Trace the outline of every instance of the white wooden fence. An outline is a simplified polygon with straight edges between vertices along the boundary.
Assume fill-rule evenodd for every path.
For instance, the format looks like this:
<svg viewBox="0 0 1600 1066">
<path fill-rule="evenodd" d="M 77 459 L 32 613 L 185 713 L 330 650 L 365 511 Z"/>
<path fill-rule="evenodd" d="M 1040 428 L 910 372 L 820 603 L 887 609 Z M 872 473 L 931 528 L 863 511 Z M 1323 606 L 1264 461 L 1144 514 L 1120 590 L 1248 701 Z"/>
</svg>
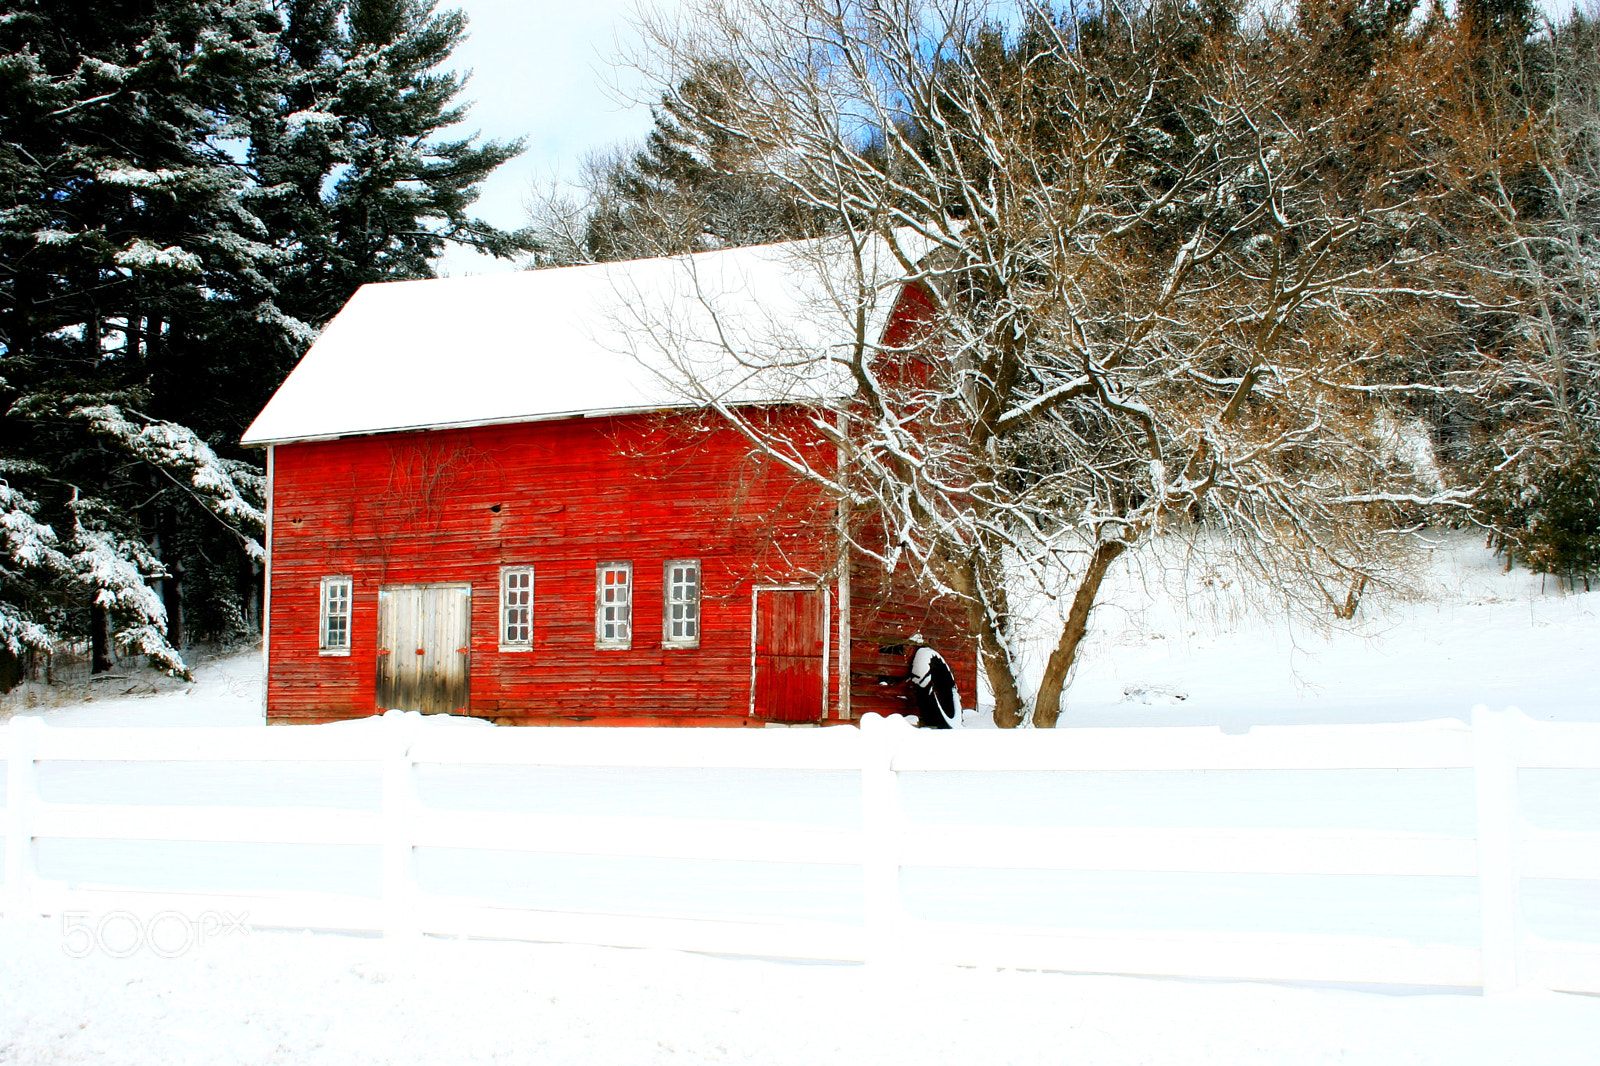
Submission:
<svg viewBox="0 0 1600 1066">
<path fill-rule="evenodd" d="M 1478 707 L 1471 727 L 1265 726 L 1237 736 L 1206 728 L 1065 729 L 1052 732 L 932 732 L 869 715 L 858 729 L 772 730 L 577 728 L 439 729 L 391 715 L 376 729 L 197 729 L 49 728 L 35 719 L 15 718 L 0 735 L 0 756 L 7 764 L 3 906 L 8 914 L 193 911 L 221 907 L 248 912 L 250 925 L 662 947 L 746 955 L 868 961 L 900 958 L 1084 972 L 1481 987 L 1493 993 L 1527 986 L 1600 993 L 1600 942 L 1548 941 L 1524 933 L 1518 888 L 1525 877 L 1600 881 L 1600 832 L 1561 832 L 1528 828 L 1518 814 L 1518 768 L 1600 770 L 1600 725 L 1535 723 L 1519 713 Z M 912 919 L 901 902 L 901 867 L 1463 877 L 1478 879 L 1483 938 L 1478 946 L 1352 936 L 1030 928 Z M 1476 783 L 1476 837 L 1368 830 L 1269 829 L 1057 828 L 922 824 L 906 819 L 899 798 L 904 775 L 928 772 L 1441 769 L 1472 769 Z M 533 909 L 424 893 L 415 877 L 417 848 L 479 848 L 560 854 L 832 864 L 861 867 L 864 923 L 663 917 Z M 709 768 L 844 771 L 861 774 L 860 829 L 736 820 L 465 811 L 424 806 L 418 796 L 418 766 Z M 263 843 L 382 845 L 382 898 L 287 892 L 217 895 L 73 886 L 40 878 L 36 841 L 52 838 Z M 381 762 L 382 811 L 322 808 L 96 805 L 43 802 L 36 787 L 36 766 L 54 760 L 122 762 Z"/>
</svg>

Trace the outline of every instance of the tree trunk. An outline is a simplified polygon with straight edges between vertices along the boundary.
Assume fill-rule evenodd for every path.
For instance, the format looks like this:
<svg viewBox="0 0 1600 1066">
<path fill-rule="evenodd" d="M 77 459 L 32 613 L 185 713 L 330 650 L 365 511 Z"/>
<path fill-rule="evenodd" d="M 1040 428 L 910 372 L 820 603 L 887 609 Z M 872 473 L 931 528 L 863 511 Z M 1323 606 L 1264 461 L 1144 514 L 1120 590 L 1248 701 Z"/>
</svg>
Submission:
<svg viewBox="0 0 1600 1066">
<path fill-rule="evenodd" d="M 1097 546 L 1077 590 L 1067 616 L 1062 634 L 1047 663 L 1035 704 L 1033 720 L 1035 728 L 1055 728 L 1060 712 L 1060 701 L 1067 677 L 1075 660 L 1076 652 L 1087 630 L 1087 622 L 1102 582 L 1110 566 L 1127 548 L 1123 542 L 1105 541 Z"/>
<path fill-rule="evenodd" d="M 247 634 L 259 634 L 261 630 L 261 566 L 247 556 L 241 555 L 238 576 L 238 585 L 240 593 L 242 612 Z"/>
<path fill-rule="evenodd" d="M 1006 641 L 996 622 L 996 617 L 1005 617 L 1008 611 L 1004 586 L 988 580 L 989 575 L 980 572 L 981 564 L 962 560 L 951 567 L 952 583 L 962 595 L 966 605 L 969 630 L 978 636 L 979 663 L 987 678 L 995 700 L 994 721 L 999 728 L 1016 728 L 1023 721 L 1023 705 L 1013 672 Z"/>
<path fill-rule="evenodd" d="M 124 357 L 130 365 L 143 366 L 145 351 L 142 317 L 136 308 L 128 313 L 126 320 Z"/>
<path fill-rule="evenodd" d="M 0 694 L 8 693 L 22 681 L 26 673 L 26 664 L 23 656 L 12 652 L 0 645 Z"/>
<path fill-rule="evenodd" d="M 108 672 L 114 668 L 115 662 L 112 654 L 111 621 L 109 613 L 99 602 L 99 590 L 96 590 L 90 606 L 91 646 L 91 674 L 98 674 Z"/>
<path fill-rule="evenodd" d="M 181 652 L 184 642 L 181 581 L 176 564 L 168 564 L 168 576 L 161 580 L 161 594 L 166 616 L 165 634 L 168 643 L 173 649 Z"/>
<path fill-rule="evenodd" d="M 265 632 L 268 623 L 265 615 L 266 595 L 265 584 L 267 571 L 261 562 L 252 562 L 252 607 L 255 619 L 254 634 L 261 637 Z"/>
<path fill-rule="evenodd" d="M 161 594 L 166 616 L 166 638 L 169 645 L 181 653 L 184 641 L 181 578 L 175 545 L 176 539 L 173 528 L 173 517 L 169 508 L 162 507 L 158 521 L 158 533 L 156 539 L 157 552 L 168 575 L 161 579 Z"/>
</svg>

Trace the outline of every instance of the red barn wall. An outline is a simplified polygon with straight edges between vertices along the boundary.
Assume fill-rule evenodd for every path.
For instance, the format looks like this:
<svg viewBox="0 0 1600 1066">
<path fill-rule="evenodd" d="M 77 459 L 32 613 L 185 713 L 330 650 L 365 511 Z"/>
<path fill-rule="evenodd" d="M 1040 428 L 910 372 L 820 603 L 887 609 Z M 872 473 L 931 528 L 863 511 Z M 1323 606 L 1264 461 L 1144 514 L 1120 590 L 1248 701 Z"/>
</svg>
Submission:
<svg viewBox="0 0 1600 1066">
<path fill-rule="evenodd" d="M 366 715 L 375 712 L 377 596 L 381 585 L 469 581 L 472 587 L 471 714 L 511 721 L 715 724 L 746 724 L 750 699 L 752 587 L 756 584 L 812 584 L 827 570 L 836 534 L 833 508 L 813 489 L 750 455 L 749 443 L 722 424 L 689 416 L 641 415 L 393 434 L 281 445 L 274 448 L 268 714 L 273 721 L 314 721 Z M 702 635 L 698 649 L 662 648 L 663 563 L 680 557 L 702 562 Z M 634 574 L 633 644 L 627 651 L 594 648 L 595 565 L 609 560 L 631 560 Z M 536 567 L 532 652 L 498 649 L 499 567 L 524 564 Z M 339 573 L 354 577 L 350 656 L 318 654 L 320 580 Z M 837 708 L 838 599 L 830 596 L 829 716 Z"/>
<path fill-rule="evenodd" d="M 915 713 L 908 684 L 910 657 L 915 647 L 909 638 L 916 635 L 945 658 L 954 676 L 964 708 L 976 707 L 977 643 L 968 634 L 963 606 L 951 596 L 935 598 L 918 586 L 905 559 L 889 572 L 877 558 L 857 552 L 850 558 L 851 610 L 850 692 L 854 716 L 870 713 Z M 882 526 L 871 518 L 855 523 L 854 538 L 882 550 Z"/>
<path fill-rule="evenodd" d="M 977 645 L 968 634 L 964 607 L 952 597 L 935 599 L 915 581 L 905 560 L 891 573 L 877 559 L 860 552 L 851 558 L 851 621 L 850 686 L 852 713 L 915 713 L 908 685 L 912 635 L 920 634 L 926 644 L 942 654 L 955 676 L 964 708 L 976 707 Z M 930 375 L 929 361 L 939 358 L 938 338 L 932 329 L 937 315 L 934 300 L 924 287 L 910 284 L 900 292 L 881 345 L 895 354 L 881 358 L 873 370 L 881 381 L 893 389 L 906 390 L 926 386 Z M 885 556 L 882 525 L 873 514 L 852 515 L 852 538 Z"/>
</svg>

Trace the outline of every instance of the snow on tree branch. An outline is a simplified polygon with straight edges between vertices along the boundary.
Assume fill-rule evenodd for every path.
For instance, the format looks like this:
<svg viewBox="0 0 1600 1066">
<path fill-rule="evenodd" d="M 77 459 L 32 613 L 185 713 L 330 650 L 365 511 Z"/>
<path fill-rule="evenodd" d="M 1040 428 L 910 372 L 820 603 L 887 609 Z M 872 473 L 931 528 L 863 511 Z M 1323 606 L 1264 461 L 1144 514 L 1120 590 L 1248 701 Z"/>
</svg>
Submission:
<svg viewBox="0 0 1600 1066">
<path fill-rule="evenodd" d="M 52 631 L 27 617 L 10 604 L 0 603 L 0 646 L 13 655 L 21 655 L 29 650 L 48 651 L 55 642 L 56 636 Z"/>
<path fill-rule="evenodd" d="M 85 517 L 95 509 L 93 500 L 73 501 L 75 517 L 71 563 L 79 582 L 92 590 L 96 605 L 107 611 L 117 624 L 112 638 L 123 651 L 145 655 L 150 662 L 174 676 L 189 678 L 189 670 L 180 655 L 166 639 L 167 614 L 159 593 L 148 584 L 151 579 L 168 576 L 162 562 L 139 540 L 96 527 Z"/>
<path fill-rule="evenodd" d="M 106 404 L 74 408 L 71 416 L 88 423 L 93 432 L 119 443 L 127 452 L 157 468 L 239 536 L 251 558 L 259 563 L 266 559 L 259 539 L 265 535 L 265 477 L 248 463 L 220 458 L 209 445 L 187 428 L 170 422 L 130 417 L 117 405 Z"/>
<path fill-rule="evenodd" d="M 4 532 L 6 557 L 21 567 L 38 568 L 64 572 L 69 568 L 66 558 L 59 549 L 57 535 L 51 526 L 37 522 L 34 517 L 38 505 L 4 482 L 0 480 L 0 527 Z"/>
<path fill-rule="evenodd" d="M 17 584 L 25 571 L 36 570 L 59 576 L 73 574 L 71 562 L 59 548 L 57 535 L 51 526 L 39 523 L 34 516 L 38 509 L 37 503 L 0 480 L 0 526 L 4 539 L 0 551 L 0 577 L 10 584 Z M 28 650 L 48 651 L 58 638 L 51 628 L 29 617 L 12 604 L 0 601 L 0 646 L 13 655 L 20 655 Z"/>
</svg>

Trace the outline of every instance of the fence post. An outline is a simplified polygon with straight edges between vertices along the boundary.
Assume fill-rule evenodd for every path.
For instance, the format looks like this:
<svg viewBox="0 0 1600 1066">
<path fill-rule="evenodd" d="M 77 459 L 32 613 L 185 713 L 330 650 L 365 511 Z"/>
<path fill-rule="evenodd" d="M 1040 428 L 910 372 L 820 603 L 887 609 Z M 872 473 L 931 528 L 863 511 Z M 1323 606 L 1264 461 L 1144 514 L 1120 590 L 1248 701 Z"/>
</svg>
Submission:
<svg viewBox="0 0 1600 1066">
<path fill-rule="evenodd" d="M 30 913 L 30 882 L 33 876 L 33 844 L 30 817 L 36 792 L 35 779 L 35 740 L 41 724 L 38 719 L 30 717 L 13 717 L 8 724 L 8 753 L 5 837 L 5 889 L 4 910 L 11 917 Z"/>
<path fill-rule="evenodd" d="M 382 771 L 382 877 L 383 931 L 386 938 L 419 937 L 420 931 L 415 906 L 415 880 L 412 837 L 412 821 L 417 807 L 414 771 L 411 749 L 415 734 L 413 716 L 390 711 L 385 716 L 382 733 L 383 752 Z"/>
<path fill-rule="evenodd" d="M 1491 995 L 1512 991 L 1519 986 L 1520 913 L 1518 835 L 1520 822 L 1517 793 L 1518 748 L 1517 719 L 1521 713 L 1514 708 L 1496 712 L 1481 704 L 1473 708 L 1477 821 L 1477 855 L 1482 926 L 1482 961 L 1484 994 Z"/>
<path fill-rule="evenodd" d="M 893 765 L 897 736 L 905 726 L 904 718 L 885 718 L 873 712 L 861 717 L 862 775 L 863 882 L 866 962 L 887 962 L 899 955 L 901 914 L 899 846 L 901 815 L 897 780 Z"/>
</svg>

